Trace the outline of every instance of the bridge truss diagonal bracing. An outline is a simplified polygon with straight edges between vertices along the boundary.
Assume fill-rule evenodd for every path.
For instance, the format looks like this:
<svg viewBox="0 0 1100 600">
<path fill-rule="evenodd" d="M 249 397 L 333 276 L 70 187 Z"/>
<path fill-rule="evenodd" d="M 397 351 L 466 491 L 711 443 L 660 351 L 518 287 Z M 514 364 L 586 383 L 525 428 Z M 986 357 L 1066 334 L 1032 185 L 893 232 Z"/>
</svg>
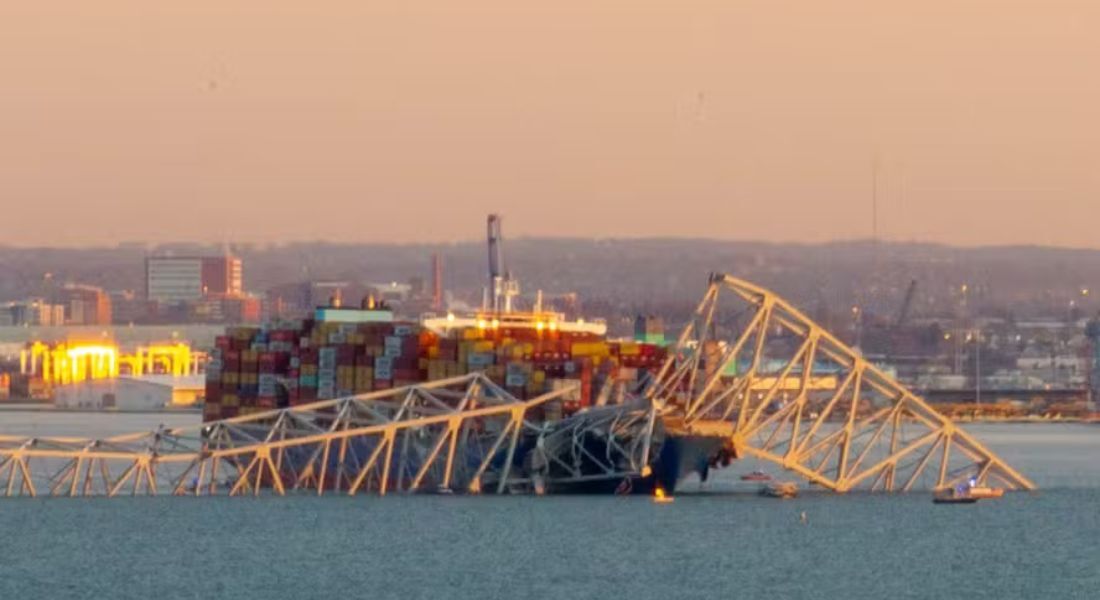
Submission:
<svg viewBox="0 0 1100 600">
<path fill-rule="evenodd" d="M 284 494 L 293 491 L 322 494 L 385 494 L 389 492 L 502 492 L 521 479 L 513 467 L 519 442 L 538 428 L 529 419 L 542 405 L 572 391 L 566 388 L 526 401 L 519 400 L 479 373 L 459 377 L 208 423 L 200 427 L 171 429 L 99 439 L 0 436 L 0 485 L 5 496 L 215 495 Z"/>
<path fill-rule="evenodd" d="M 775 293 L 727 275 L 712 275 L 704 297 L 663 364 L 642 390 L 620 390 L 618 402 L 591 407 L 559 420 L 560 408 L 546 406 L 576 391 L 569 386 L 529 400 L 519 400 L 481 373 L 211 422 L 192 428 L 165 429 L 102 439 L 0 436 L 0 496 L 234 495 L 285 494 L 490 493 L 654 488 L 674 486 L 683 467 L 705 473 L 736 458 L 751 457 L 775 464 L 826 490 L 892 492 L 942 488 L 966 482 L 1029 490 L 1033 484 L 960 427 Z M 704 453 L 684 462 L 684 447 Z"/>
<path fill-rule="evenodd" d="M 838 492 L 860 489 L 886 492 L 948 487 L 968 481 L 999 484 L 1011 489 L 1034 489 L 1034 485 L 960 427 L 776 294 L 747 282 L 725 275 L 713 275 L 704 297 L 647 394 L 653 406 L 652 419 L 661 419 L 669 431 L 727 436 L 733 456 L 748 456 L 774 463 L 823 488 Z"/>
</svg>

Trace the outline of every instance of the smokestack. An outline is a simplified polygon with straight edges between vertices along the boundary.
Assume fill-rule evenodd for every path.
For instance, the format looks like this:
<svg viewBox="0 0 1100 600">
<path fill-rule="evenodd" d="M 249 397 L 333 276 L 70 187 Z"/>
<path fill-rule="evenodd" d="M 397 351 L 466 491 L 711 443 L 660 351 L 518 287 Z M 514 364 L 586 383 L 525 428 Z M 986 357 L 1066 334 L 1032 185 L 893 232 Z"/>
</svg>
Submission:
<svg viewBox="0 0 1100 600">
<path fill-rule="evenodd" d="M 438 310 L 442 309 L 443 301 L 443 267 L 441 254 L 438 251 L 432 254 L 432 268 L 433 276 L 432 283 L 433 287 L 432 306 L 433 310 Z"/>
</svg>

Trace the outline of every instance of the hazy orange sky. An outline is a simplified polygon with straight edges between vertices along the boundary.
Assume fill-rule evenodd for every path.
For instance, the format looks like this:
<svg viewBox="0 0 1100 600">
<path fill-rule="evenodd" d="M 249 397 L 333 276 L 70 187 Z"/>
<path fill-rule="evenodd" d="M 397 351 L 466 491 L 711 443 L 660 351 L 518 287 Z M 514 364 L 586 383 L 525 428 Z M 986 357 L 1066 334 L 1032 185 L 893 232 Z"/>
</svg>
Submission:
<svg viewBox="0 0 1100 600">
<path fill-rule="evenodd" d="M 240 2 L 235 0 L 135 1 L 15 0 L 4 5 L 0 43 L 0 243 L 66 245 L 134 240 L 273 241 L 287 240 L 396 241 L 473 239 L 483 235 L 485 212 L 503 212 L 506 235 L 689 236 L 784 241 L 871 236 L 871 165 L 876 155 L 880 165 L 879 230 L 882 238 L 971 244 L 1028 243 L 1100 247 L 1100 3 L 1095 0 L 748 1 L 518 0 Z"/>
</svg>

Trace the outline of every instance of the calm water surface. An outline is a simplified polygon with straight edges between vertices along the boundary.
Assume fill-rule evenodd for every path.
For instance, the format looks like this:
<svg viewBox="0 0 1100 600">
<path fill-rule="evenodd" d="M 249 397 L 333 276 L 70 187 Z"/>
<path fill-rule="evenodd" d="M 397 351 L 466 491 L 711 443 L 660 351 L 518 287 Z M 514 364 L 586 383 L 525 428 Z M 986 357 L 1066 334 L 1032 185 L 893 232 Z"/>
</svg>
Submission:
<svg viewBox="0 0 1100 600">
<path fill-rule="evenodd" d="M 975 425 L 967 428 L 1044 488 L 1038 494 L 1011 494 L 1002 500 L 967 506 L 932 505 L 927 494 L 896 496 L 806 494 L 792 501 L 756 498 L 729 473 L 699 493 L 681 494 L 673 505 L 656 505 L 644 498 L 588 497 L 374 497 L 41 499 L 0 500 L 0 599 L 17 598 L 816 598 L 1100 598 L 1100 427 L 1065 425 Z M 0 413 L 0 433 L 52 432 L 103 435 L 156 426 L 189 424 L 193 416 L 44 414 Z M 798 522 L 801 510 L 808 514 L 809 524 Z"/>
</svg>

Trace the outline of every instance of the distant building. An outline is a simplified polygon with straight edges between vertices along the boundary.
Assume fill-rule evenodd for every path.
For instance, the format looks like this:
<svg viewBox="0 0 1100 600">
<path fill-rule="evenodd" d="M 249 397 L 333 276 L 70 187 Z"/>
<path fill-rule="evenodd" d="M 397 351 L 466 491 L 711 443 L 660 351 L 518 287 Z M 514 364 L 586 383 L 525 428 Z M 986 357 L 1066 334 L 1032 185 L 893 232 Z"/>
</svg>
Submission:
<svg viewBox="0 0 1100 600">
<path fill-rule="evenodd" d="M 312 298 L 312 285 L 309 281 L 296 283 L 279 285 L 268 290 L 264 295 L 262 306 L 263 318 L 266 320 L 301 317 L 309 313 L 313 309 Z"/>
<path fill-rule="evenodd" d="M 101 288 L 86 285 L 68 284 L 61 291 L 61 295 L 66 312 L 65 324 L 78 325 L 110 325 L 112 321 L 112 304 L 109 295 Z"/>
<path fill-rule="evenodd" d="M 243 272 L 241 259 L 227 255 L 216 257 L 170 256 L 146 258 L 146 298 L 151 301 L 169 304 L 198 300 L 210 295 L 238 296 L 242 294 L 242 278 Z"/>
<path fill-rule="evenodd" d="M 188 321 L 195 322 L 218 323 L 259 323 L 262 317 L 262 302 L 260 298 L 247 295 L 228 296 L 224 295 L 208 295 L 204 299 L 188 304 L 189 309 Z"/>
<path fill-rule="evenodd" d="M 407 300 L 413 295 L 414 289 L 414 285 L 395 282 L 387 283 L 373 283 L 367 284 L 368 293 L 372 294 L 377 300 L 392 303 L 397 302 L 399 303 Z M 420 288 L 423 289 L 422 279 Z"/>
<path fill-rule="evenodd" d="M 52 326 L 65 324 L 65 307 L 60 304 L 52 304 L 41 298 L 33 298 L 25 300 L 6 304 L 0 308 L 0 325 L 15 326 Z"/>
<path fill-rule="evenodd" d="M 261 298 L 251 296 L 242 295 L 240 296 L 227 296 L 222 299 L 222 309 L 223 319 L 228 323 L 260 323 L 263 315 L 262 311 L 263 305 Z"/>
<path fill-rule="evenodd" d="M 202 291 L 204 295 L 240 296 L 243 292 L 243 278 L 242 261 L 238 258 L 226 255 L 222 257 L 202 258 Z"/>
<path fill-rule="evenodd" d="M 1077 355 L 1053 354 L 1034 347 L 1027 347 L 1016 359 L 1016 366 L 1018 370 L 1027 373 L 1038 371 L 1043 372 L 1066 372 L 1074 374 L 1087 373 L 1090 365 L 1088 357 Z"/>
<path fill-rule="evenodd" d="M 141 377 L 121 377 L 109 379 L 88 380 L 78 383 L 54 387 L 54 402 L 57 407 L 62 408 L 134 410 L 157 410 L 169 407 L 190 406 L 200 401 L 204 391 L 204 375 L 194 375 L 176 377 L 161 375 L 153 375 Z"/>
<path fill-rule="evenodd" d="M 139 322 L 146 318 L 149 313 L 148 302 L 132 290 L 119 290 L 110 293 L 111 311 L 111 318 L 113 323 L 124 324 Z"/>
<path fill-rule="evenodd" d="M 265 293 L 262 305 L 262 313 L 266 319 L 277 318 L 300 318 L 312 315 L 316 307 L 338 305 L 356 307 L 361 306 L 363 299 L 370 294 L 380 301 L 383 296 L 372 286 L 344 281 L 305 281 L 296 283 L 279 285 L 271 288 Z"/>
<path fill-rule="evenodd" d="M 409 283 L 389 282 L 366 283 L 343 281 L 309 281 L 275 286 L 265 292 L 261 306 L 261 314 L 265 319 L 280 318 L 302 318 L 313 314 L 316 307 L 332 307 L 359 308 L 367 306 L 373 297 L 374 303 L 384 303 L 392 307 L 400 307 L 410 310 L 405 314 L 413 314 L 430 309 L 433 301 L 426 279 L 414 277 Z"/>
</svg>

